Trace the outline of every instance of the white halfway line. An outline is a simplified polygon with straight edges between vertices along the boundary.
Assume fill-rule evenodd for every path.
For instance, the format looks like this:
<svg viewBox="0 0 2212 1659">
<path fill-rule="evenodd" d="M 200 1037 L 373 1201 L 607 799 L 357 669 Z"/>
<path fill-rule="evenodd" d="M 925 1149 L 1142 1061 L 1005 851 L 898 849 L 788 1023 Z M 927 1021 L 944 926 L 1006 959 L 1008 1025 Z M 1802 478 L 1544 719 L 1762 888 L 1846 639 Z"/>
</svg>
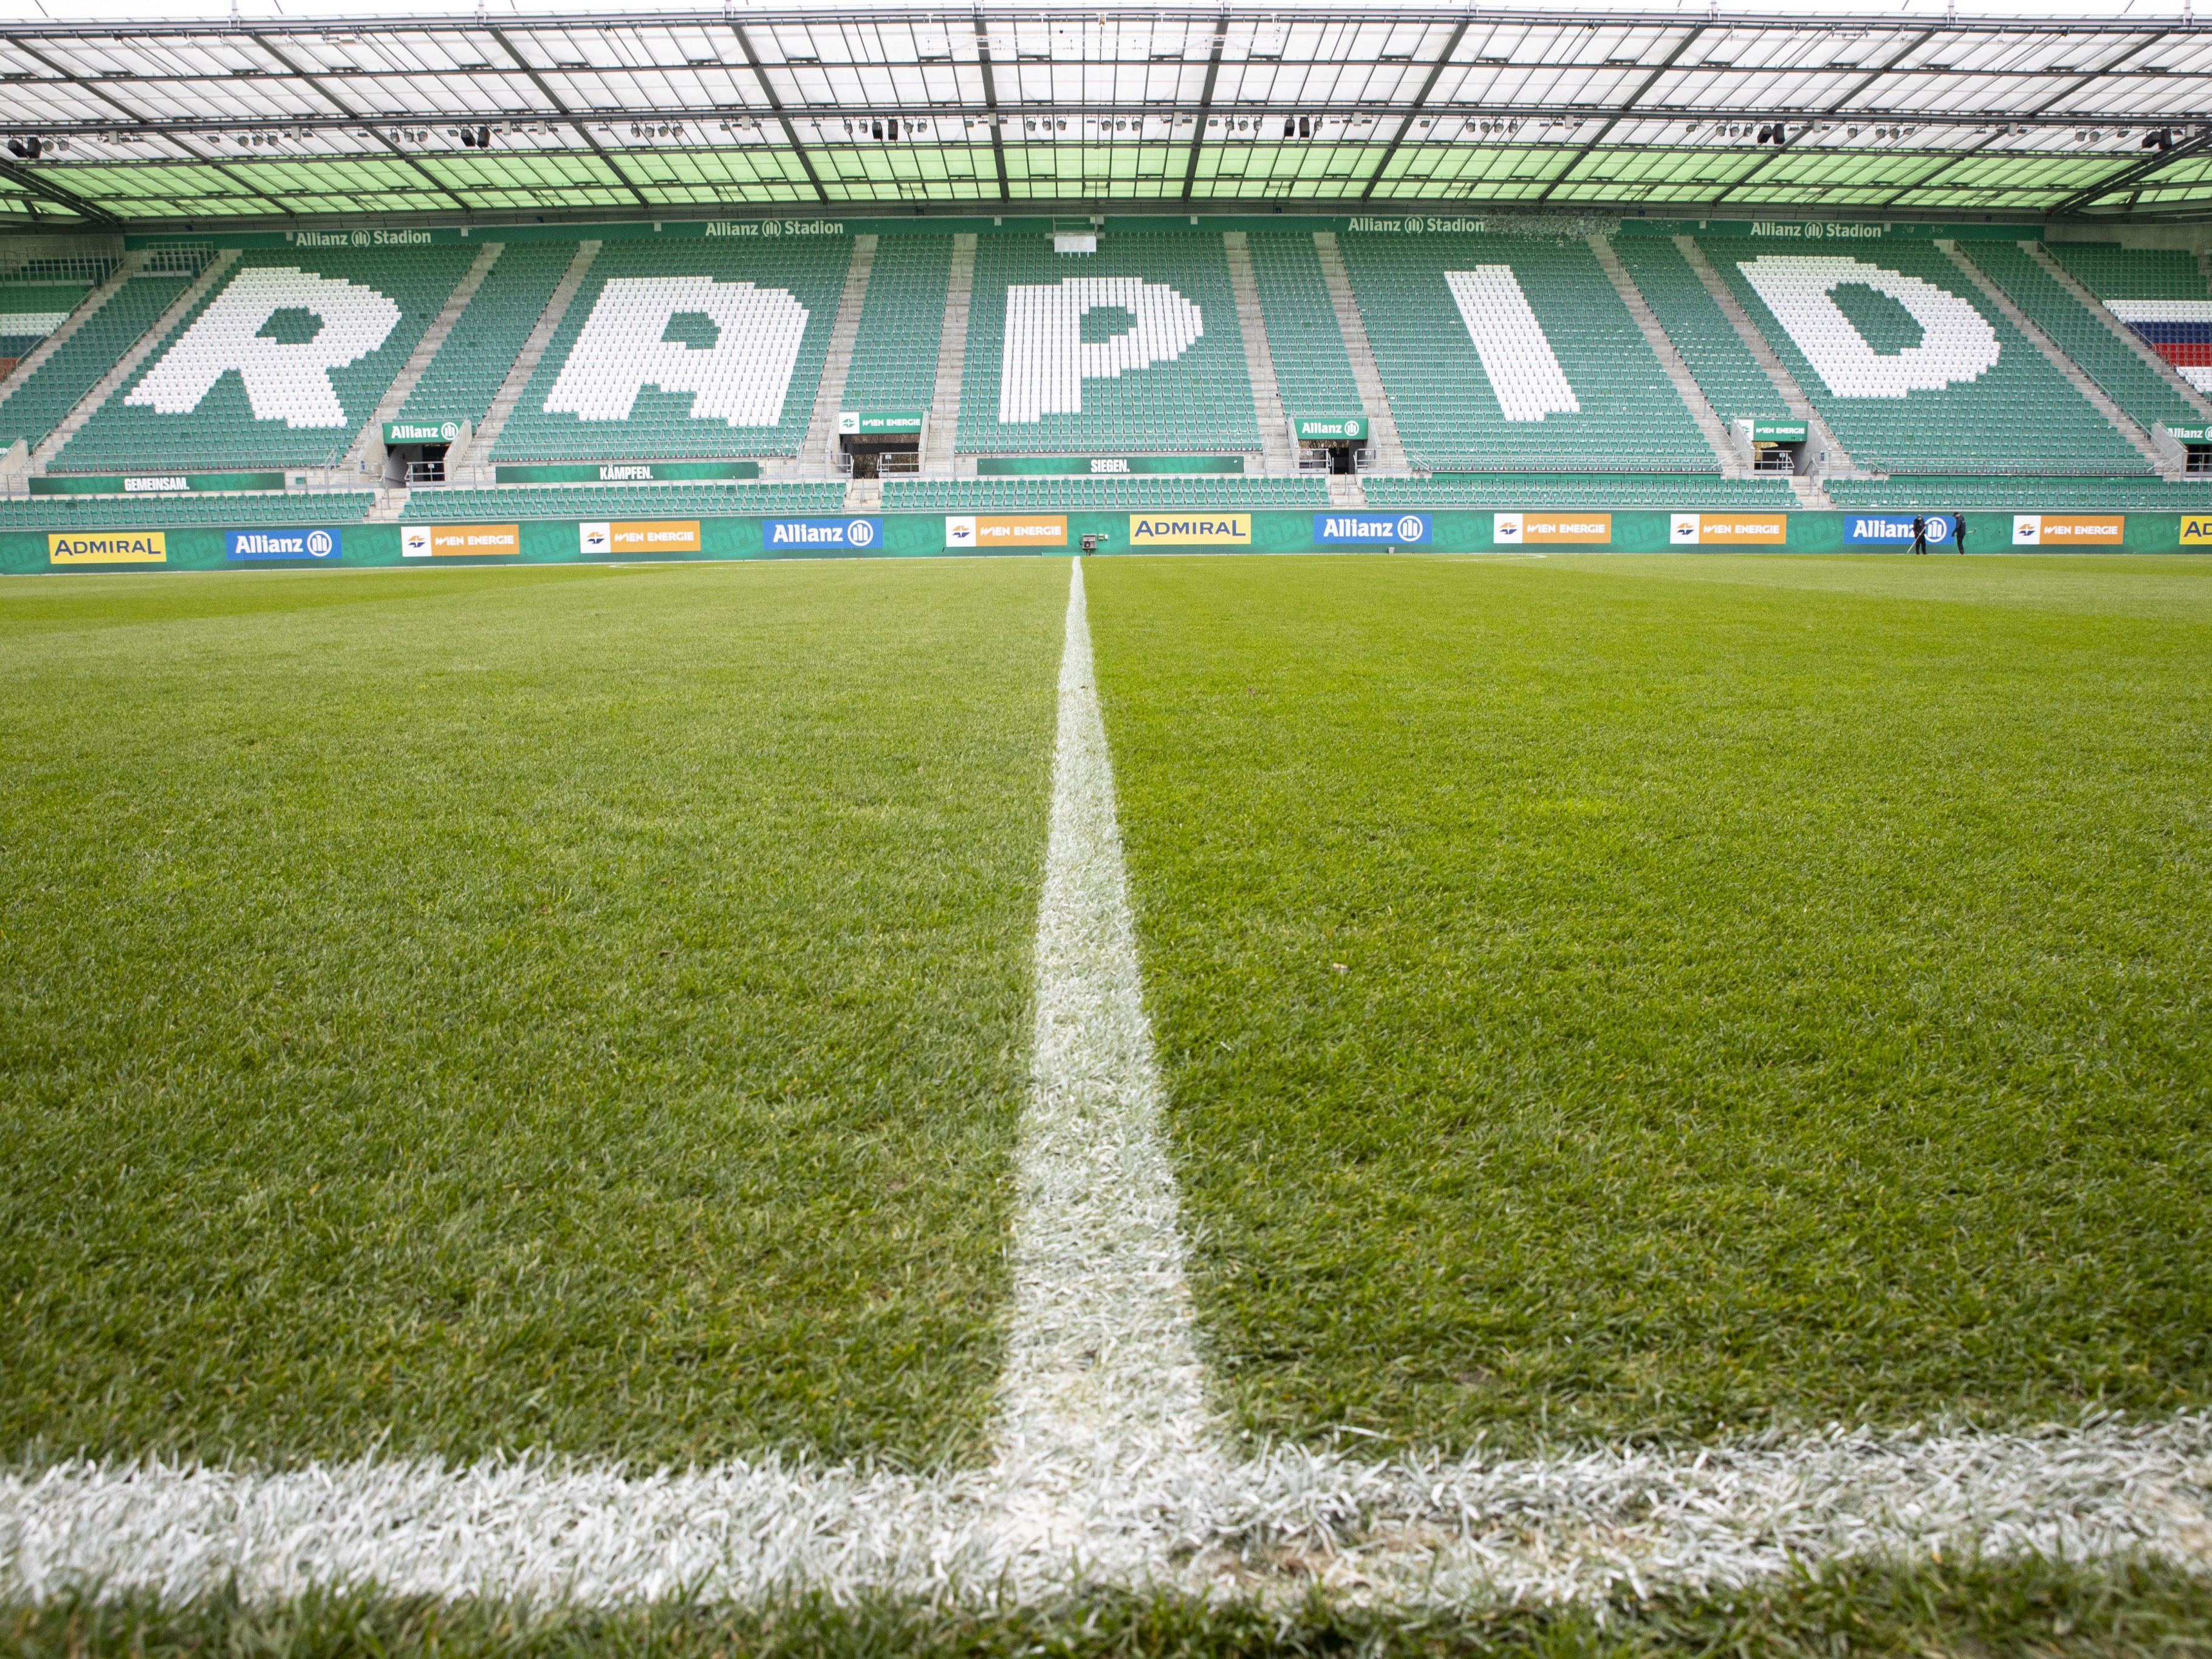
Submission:
<svg viewBox="0 0 2212 1659">
<path fill-rule="evenodd" d="M 1036 1049 L 1018 1170 L 1014 1301 L 991 1468 L 926 1477 L 773 1459 L 648 1476 L 560 1460 L 493 1460 L 456 1469 L 430 1462 L 367 1461 L 263 1474 L 186 1466 L 69 1464 L 0 1474 L 0 1597 L 152 1591 L 177 1599 L 231 1585 L 259 1600 L 332 1584 L 377 1585 L 396 1593 L 617 1602 L 674 1595 L 735 1601 L 793 1589 L 1034 1595 L 1101 1582 L 1265 1594 L 1318 1583 L 1355 1596 L 1416 1603 L 1585 1596 L 1629 1587 L 1737 1585 L 1827 1556 L 1955 1550 L 2212 1558 L 2212 1418 L 2199 1414 L 2013 1433 L 1832 1434 L 1750 1446 L 1604 1449 L 1560 1459 L 1359 1461 L 1290 1446 L 1231 1462 L 1207 1413 L 1187 1290 L 1173 1175 L 1158 1131 L 1163 1094 L 1151 1047 L 1078 560 L 1071 574 L 1047 864 L 1037 931 Z"/>
</svg>

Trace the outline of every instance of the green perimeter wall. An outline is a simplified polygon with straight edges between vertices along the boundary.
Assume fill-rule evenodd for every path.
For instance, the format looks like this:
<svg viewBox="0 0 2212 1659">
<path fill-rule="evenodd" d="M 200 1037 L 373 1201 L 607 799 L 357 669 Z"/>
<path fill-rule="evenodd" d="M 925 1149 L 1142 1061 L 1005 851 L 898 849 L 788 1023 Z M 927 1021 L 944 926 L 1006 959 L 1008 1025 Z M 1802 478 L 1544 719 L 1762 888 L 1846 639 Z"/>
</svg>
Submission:
<svg viewBox="0 0 2212 1659">
<path fill-rule="evenodd" d="M 1399 550 L 1454 553 L 1498 551 L 1560 554 L 1604 552 L 1903 552 L 1902 547 L 1845 546 L 1844 512 L 1789 511 L 1785 544 L 1736 548 L 1678 546 L 1670 542 L 1671 514 L 1651 510 L 1613 512 L 1610 544 L 1506 545 L 1494 540 L 1492 511 L 1431 510 L 1431 542 Z M 223 528 L 166 530 L 167 563 L 49 565 L 46 532 L 0 532 L 0 574 L 34 574 L 54 570 L 137 571 L 401 566 L 398 525 L 366 524 L 342 527 L 339 556 L 323 562 L 228 561 Z M 944 514 L 813 514 L 817 519 L 867 517 L 881 527 L 879 544 L 857 554 L 826 549 L 769 552 L 763 546 L 763 519 L 753 517 L 700 520 L 702 551 L 692 555 L 641 554 L 643 561 L 753 559 L 775 557 L 975 556 L 975 550 L 946 547 Z M 1975 552 L 2212 552 L 2212 514 L 2125 514 L 2123 540 L 2117 545 L 2012 548 L 2009 514 L 1993 509 L 1970 514 L 1970 550 Z M 1145 554 L 1359 552 L 1389 550 L 1384 545 L 1322 544 L 1313 536 L 1317 510 L 1250 512 L 1249 544 L 1147 547 Z M 520 555 L 406 561 L 410 568 L 465 564 L 621 562 L 625 556 L 584 556 L 577 521 L 548 520 L 522 523 Z M 1083 534 L 1100 534 L 1099 554 L 1130 553 L 1127 511 L 1069 511 L 1067 547 L 1006 552 L 1006 556 L 1060 556 L 1077 550 Z M 1204 510 L 1184 507 L 1151 516 L 1194 516 Z M 1382 509 L 1365 509 L 1362 517 L 1398 516 Z M 312 522 L 313 509 L 303 501 L 301 521 Z M 2182 542 L 2184 524 L 2194 526 L 2191 542 Z M 1564 516 L 1590 516 L 1578 508 Z"/>
</svg>

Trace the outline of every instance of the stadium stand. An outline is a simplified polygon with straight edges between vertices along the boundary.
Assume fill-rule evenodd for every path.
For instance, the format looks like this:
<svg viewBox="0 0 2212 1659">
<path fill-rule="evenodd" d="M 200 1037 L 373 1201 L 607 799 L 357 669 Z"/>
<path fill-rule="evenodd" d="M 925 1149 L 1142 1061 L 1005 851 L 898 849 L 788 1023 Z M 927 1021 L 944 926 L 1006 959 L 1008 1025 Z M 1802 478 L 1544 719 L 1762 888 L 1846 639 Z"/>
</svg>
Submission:
<svg viewBox="0 0 2212 1659">
<path fill-rule="evenodd" d="M 2051 242 L 2045 245 L 2048 252 L 2070 274 L 2164 357 L 2197 390 L 2212 396 L 2212 291 L 2193 254 L 2172 249 L 2124 249 L 2117 245 Z"/>
<path fill-rule="evenodd" d="M 1752 239 L 1699 236 L 1697 242 L 1845 447 L 1868 471 L 1948 474 L 1985 465 L 1994 471 L 2118 475 L 2148 471 L 2144 459 L 1932 244 L 1896 240 L 1852 252 L 1778 252 L 1776 245 Z"/>
<path fill-rule="evenodd" d="M 2130 511 L 2200 512 L 2212 509 L 2212 479 L 2174 483 L 2154 477 L 1972 475 L 1899 475 L 1886 480 L 1831 480 L 1826 488 L 1838 507 L 1929 511 L 1983 509 L 2008 511 Z"/>
<path fill-rule="evenodd" d="M 1611 245 L 1722 422 L 1788 418 L 1787 403 L 1670 238 L 1658 236 L 1625 235 L 1613 238 Z"/>
<path fill-rule="evenodd" d="M 52 495 L 0 501 L 0 531 L 88 531 L 337 526 L 361 522 L 377 499 L 372 491 L 323 492 L 215 493 L 154 496 Z"/>
<path fill-rule="evenodd" d="M 1408 458 L 1417 468 L 1437 470 L 1711 471 L 1715 457 L 1595 255 L 1583 242 L 1450 234 L 1412 238 L 1346 234 L 1338 239 Z"/>
<path fill-rule="evenodd" d="M 1247 239 L 1282 404 L 1287 416 L 1343 415 L 1362 410 L 1363 403 L 1316 249 L 1310 233 L 1251 233 Z"/>
<path fill-rule="evenodd" d="M 92 289 L 89 282 L 70 283 L 32 283 L 0 284 L 0 359 L 21 359 L 55 331 Z"/>
<path fill-rule="evenodd" d="M 141 275 L 129 278 L 27 378 L 0 384 L 0 449 L 21 438 L 34 447 L 50 434 L 180 295 L 191 279 L 183 275 Z"/>
<path fill-rule="evenodd" d="M 426 489 L 411 492 L 403 514 L 410 522 L 500 522 L 530 520 L 656 520 L 793 513 L 838 513 L 843 507 L 842 483 L 772 482 L 605 485 L 572 485 Z"/>
<path fill-rule="evenodd" d="M 1269 477 L 1234 475 L 1163 475 L 1146 477 L 1070 477 L 896 480 L 884 484 L 884 510 L 970 513 L 1042 511 L 1202 508 L 1233 510 L 1325 507 L 1330 505 L 1328 479 L 1321 476 Z"/>
<path fill-rule="evenodd" d="M 1038 235 L 979 236 L 957 443 L 962 453 L 1106 453 L 1212 451 L 1258 452 L 1261 446 L 1224 250 L 1219 234 L 1129 234 L 1103 239 L 1093 255 L 1058 254 Z"/>
<path fill-rule="evenodd" d="M 416 422 L 453 420 L 480 422 L 575 252 L 574 242 L 546 241 L 507 243 L 408 397 L 397 418 Z"/>
<path fill-rule="evenodd" d="M 1793 507 L 1798 504 L 1786 477 L 1732 478 L 1689 474 L 1577 476 L 1568 473 L 1440 474 L 1425 478 L 1369 477 L 1364 483 L 1368 506 L 1377 508 L 1589 508 L 1594 510 Z"/>
<path fill-rule="evenodd" d="M 823 236 L 737 241 L 611 240 L 599 254 L 491 452 L 507 462 L 795 455 L 805 434 L 854 245 L 849 236 Z"/>
<path fill-rule="evenodd" d="M 953 245 L 950 236 L 915 235 L 879 238 L 842 402 L 847 410 L 878 411 L 927 410 L 932 404 Z"/>
<path fill-rule="evenodd" d="M 54 457 L 55 471 L 182 471 L 331 465 L 343 457 L 478 250 L 465 245 L 321 251 L 251 249 Z"/>
<path fill-rule="evenodd" d="M 2178 392 L 2047 271 L 2026 247 L 2011 242 L 1960 242 L 1960 249 L 2118 404 L 2120 408 L 2148 430 L 2155 422 L 2174 426 L 2201 426 L 2203 417 Z"/>
</svg>

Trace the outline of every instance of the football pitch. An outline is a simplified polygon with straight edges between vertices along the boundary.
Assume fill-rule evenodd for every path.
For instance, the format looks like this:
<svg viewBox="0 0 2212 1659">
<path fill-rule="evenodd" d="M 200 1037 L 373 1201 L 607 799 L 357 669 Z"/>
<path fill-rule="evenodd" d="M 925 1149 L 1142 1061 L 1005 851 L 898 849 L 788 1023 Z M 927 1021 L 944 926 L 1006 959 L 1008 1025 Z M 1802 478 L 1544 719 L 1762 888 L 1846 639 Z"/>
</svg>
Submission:
<svg viewBox="0 0 2212 1659">
<path fill-rule="evenodd" d="M 882 1548 L 892 1610 L 844 1600 L 818 1646 L 1188 1650 L 1427 1640 L 1308 1609 L 1266 1628 L 1148 1593 L 1374 1589 L 1472 1619 L 1486 1579 L 1585 1611 L 1427 1630 L 1439 1640 L 1565 1652 L 1610 1641 L 1585 1604 L 1626 1594 L 1652 1641 L 1726 1645 L 1744 1622 L 1826 1642 L 1839 1606 L 1898 1644 L 2199 1629 L 2212 1386 L 2212 1082 L 2206 1048 L 2212 565 L 2188 558 L 1613 556 L 1097 559 L 1048 559 L 38 580 L 0 586 L 0 739 L 7 885 L 0 912 L 0 1582 L 18 1645 L 245 1640 L 201 1591 L 302 1582 L 216 1551 L 145 1574 L 85 1540 L 201 1469 L 252 1480 L 723 1480 L 841 1560 Z M 1606 1475 L 1621 1537 L 1724 1464 L 1745 1488 L 1879 1462 L 1893 1486 L 1945 1461 L 2011 1480 L 2012 1521 L 1974 1503 L 1915 1528 L 1803 1534 L 1842 1577 L 1786 1587 L 1787 1524 L 1577 1545 L 1590 1565 L 1553 1577 L 1512 1564 L 1560 1547 L 1477 1515 Z M 970 1501 L 1035 1521 L 1038 1553 L 1163 1563 L 1066 1626 L 915 1626 L 908 1542 L 836 1547 L 848 1514 L 929 1527 Z M 1441 1577 L 1300 1565 L 1255 1523 L 1158 1519 L 1194 1485 L 1312 1504 L 1338 1563 L 1403 1516 L 1392 1550 L 1431 1547 L 1449 1487 L 1474 1549 Z M 1123 1449 L 1074 1474 L 1014 1432 L 1055 1364 L 1047 1417 Z M 294 1613 L 435 1646 L 410 1604 L 310 1601 Z M 616 1644 L 805 1644 L 796 1629 L 660 1632 L 605 1612 Z M 602 1609 L 696 1587 L 589 1571 Z M 1127 1434 L 1121 1404 L 1158 1386 L 1193 1407 Z M 2020 1553 L 2084 1542 L 2139 1582 Z M 403 1595 L 430 1581 L 357 1567 L 348 1593 Z M 1106 1044 L 1051 1036 L 1064 1011 L 1120 1024 Z M 1097 1162 L 1050 1164 L 1052 1134 L 1090 1134 Z M 512 1638 L 455 1613 L 462 1647 Z"/>
</svg>

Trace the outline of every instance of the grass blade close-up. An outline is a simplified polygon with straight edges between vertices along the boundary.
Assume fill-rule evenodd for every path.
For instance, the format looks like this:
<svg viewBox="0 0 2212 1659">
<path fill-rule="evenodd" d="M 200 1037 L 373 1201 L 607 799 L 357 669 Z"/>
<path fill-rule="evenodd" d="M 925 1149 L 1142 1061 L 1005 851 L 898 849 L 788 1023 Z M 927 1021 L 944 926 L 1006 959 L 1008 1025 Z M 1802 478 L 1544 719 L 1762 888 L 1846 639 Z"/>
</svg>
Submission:
<svg viewBox="0 0 2212 1659">
<path fill-rule="evenodd" d="M 1091 620 L 1153 1019 L 1192 1237 L 1194 1287 L 1214 1382 L 1246 1434 L 1325 1442 L 1339 1429 L 1418 1448 L 1535 1447 L 1861 1424 L 2071 1422 L 2098 1408 L 2158 1414 L 2212 1398 L 2212 1237 L 2203 1226 L 2212 1102 L 2203 1036 L 2212 922 L 2203 902 L 2212 568 L 2186 560 L 1807 561 L 1652 558 L 1099 562 Z"/>
<path fill-rule="evenodd" d="M 0 591 L 6 897 L 0 909 L 1 1447 L 17 1462 L 155 1454 L 219 1462 L 548 1450 L 656 1467 L 766 1450 L 933 1466 L 978 1458 L 999 1361 L 1010 1162 L 1028 1066 L 1030 957 L 1049 775 L 1065 564 L 972 562 L 37 580 Z"/>
</svg>

